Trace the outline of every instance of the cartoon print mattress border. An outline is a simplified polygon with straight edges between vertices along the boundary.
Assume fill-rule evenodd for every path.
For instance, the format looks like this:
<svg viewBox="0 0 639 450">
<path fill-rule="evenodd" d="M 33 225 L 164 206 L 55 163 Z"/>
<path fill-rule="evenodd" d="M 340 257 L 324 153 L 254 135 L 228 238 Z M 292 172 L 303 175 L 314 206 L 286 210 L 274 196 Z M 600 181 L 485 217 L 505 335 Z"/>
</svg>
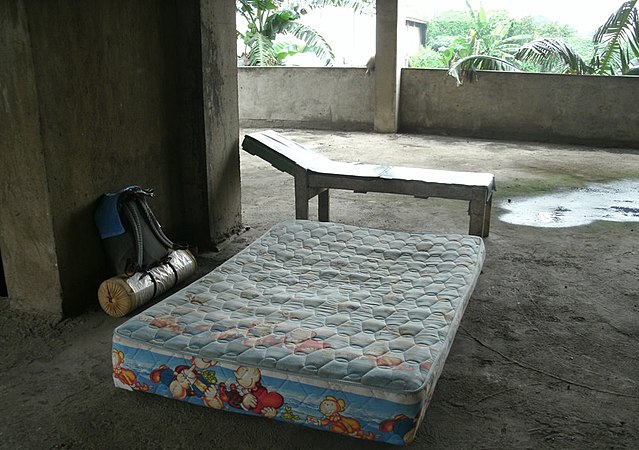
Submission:
<svg viewBox="0 0 639 450">
<path fill-rule="evenodd" d="M 205 406 L 288 421 L 355 437 L 401 444 L 411 441 L 423 417 L 467 303 L 477 281 L 484 259 L 483 241 L 475 236 L 419 234 L 360 228 L 342 224 L 293 220 L 279 223 L 237 255 L 197 281 L 127 321 L 115 330 L 113 341 L 113 376 L 116 387 L 153 393 Z"/>
</svg>

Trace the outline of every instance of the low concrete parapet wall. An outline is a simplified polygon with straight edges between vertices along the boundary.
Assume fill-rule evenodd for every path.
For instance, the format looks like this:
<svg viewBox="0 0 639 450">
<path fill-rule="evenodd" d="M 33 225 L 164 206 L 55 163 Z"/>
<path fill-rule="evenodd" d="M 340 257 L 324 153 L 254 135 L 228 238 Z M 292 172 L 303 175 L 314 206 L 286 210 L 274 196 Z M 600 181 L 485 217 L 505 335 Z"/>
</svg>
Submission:
<svg viewBox="0 0 639 450">
<path fill-rule="evenodd" d="M 406 132 L 453 135 L 495 139 L 514 139 L 605 146 L 639 147 L 639 77 L 572 76 L 568 75 L 501 72 L 479 72 L 476 81 L 457 87 L 454 79 L 448 75 L 446 70 L 418 69 L 403 69 L 400 96 L 400 130 Z"/>
<path fill-rule="evenodd" d="M 373 129 L 374 111 L 374 77 L 365 75 L 365 68 L 313 68 L 291 67 L 239 67 L 238 76 L 240 123 L 242 127 L 283 127 L 366 131 Z"/>
<path fill-rule="evenodd" d="M 509 139 L 602 146 L 639 148 L 639 77 L 571 76 L 567 75 L 480 71 L 476 81 L 458 86 L 446 70 L 430 69 L 402 69 L 399 107 L 399 130 L 403 132 L 460 136 L 494 139 Z M 373 129 L 375 101 L 374 76 L 365 76 L 365 68 L 240 67 L 238 73 L 240 122 L 242 127 L 302 128 L 369 131 Z"/>
</svg>

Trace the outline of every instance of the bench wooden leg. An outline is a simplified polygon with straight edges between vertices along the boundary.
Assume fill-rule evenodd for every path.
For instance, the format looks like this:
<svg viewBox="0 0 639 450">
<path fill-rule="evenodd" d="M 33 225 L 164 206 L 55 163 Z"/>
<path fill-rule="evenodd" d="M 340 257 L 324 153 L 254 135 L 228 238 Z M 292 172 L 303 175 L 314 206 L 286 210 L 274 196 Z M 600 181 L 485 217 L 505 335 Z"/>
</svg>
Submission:
<svg viewBox="0 0 639 450">
<path fill-rule="evenodd" d="M 308 199 L 309 201 L 308 175 L 306 171 L 298 167 L 296 167 L 294 175 L 295 189 L 295 205 L 296 219 L 303 220 L 308 220 L 309 212 Z"/>
<path fill-rule="evenodd" d="M 492 196 L 491 194 L 485 205 L 484 220 L 483 233 L 482 237 L 488 237 L 490 229 L 491 212 L 492 206 Z"/>
<path fill-rule="evenodd" d="M 488 237 L 492 197 L 488 199 L 488 192 L 484 189 L 475 189 L 472 194 L 472 198 L 469 205 L 470 222 L 469 227 L 469 234 L 484 237 Z"/>
<path fill-rule="evenodd" d="M 329 193 L 329 189 L 326 189 L 318 194 L 318 220 L 324 222 L 329 222 L 329 199 L 330 201 Z"/>
</svg>

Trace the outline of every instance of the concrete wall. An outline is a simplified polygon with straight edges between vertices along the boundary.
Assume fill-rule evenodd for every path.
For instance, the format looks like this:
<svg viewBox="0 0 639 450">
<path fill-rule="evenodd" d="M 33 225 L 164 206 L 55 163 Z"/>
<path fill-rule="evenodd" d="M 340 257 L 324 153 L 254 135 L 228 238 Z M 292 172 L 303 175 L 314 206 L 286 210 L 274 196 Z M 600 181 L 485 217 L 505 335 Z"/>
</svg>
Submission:
<svg viewBox="0 0 639 450">
<path fill-rule="evenodd" d="M 286 127 L 349 130 L 372 130 L 374 117 L 374 76 L 365 76 L 365 68 L 338 68 L 240 67 L 238 73 L 240 120 L 241 125 L 245 127 Z"/>
<path fill-rule="evenodd" d="M 477 81 L 457 87 L 454 79 L 444 70 L 403 69 L 400 96 L 400 130 L 407 132 L 445 134 L 497 139 L 515 139 L 597 145 L 639 147 L 639 77 L 607 77 L 495 72 L 479 72 Z"/>
<path fill-rule="evenodd" d="M 239 221 L 239 191 L 233 193 L 234 199 L 211 199 L 219 192 L 208 183 L 213 154 L 220 151 L 238 154 L 237 141 L 223 149 L 207 145 L 204 114 L 200 14 L 201 3 L 210 10 L 227 2 L 223 0 L 155 1 L 102 0 L 90 3 L 61 1 L 31 2 L 18 0 L 0 3 L 2 61 L 0 79 L 3 131 L 1 169 L 0 247 L 11 303 L 17 307 L 71 315 L 96 302 L 96 289 L 107 275 L 106 262 L 93 220 L 93 211 L 100 195 L 132 183 L 154 188 L 157 196 L 151 203 L 168 237 L 207 248 L 216 237 L 229 232 L 211 227 L 209 205 L 216 200 L 228 210 L 236 210 L 232 220 Z M 235 84 L 235 72 L 218 71 L 206 82 L 213 85 Z M 238 135 L 237 114 L 225 118 L 228 133 Z M 234 13 L 224 28 L 228 34 L 235 34 Z M 239 183 L 239 174 L 229 170 L 231 181 Z M 214 57 L 207 62 L 210 68 L 219 61 Z"/>
</svg>

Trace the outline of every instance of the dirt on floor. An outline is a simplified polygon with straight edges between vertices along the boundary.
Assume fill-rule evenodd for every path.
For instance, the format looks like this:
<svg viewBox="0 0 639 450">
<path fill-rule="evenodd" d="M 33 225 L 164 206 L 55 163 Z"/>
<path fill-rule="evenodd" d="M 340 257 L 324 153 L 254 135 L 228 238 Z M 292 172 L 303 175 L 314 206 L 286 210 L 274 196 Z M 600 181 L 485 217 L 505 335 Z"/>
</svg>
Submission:
<svg viewBox="0 0 639 450">
<path fill-rule="evenodd" d="M 639 448 L 639 222 L 599 222 L 574 228 L 542 228 L 513 225 L 500 221 L 504 205 L 524 197 L 618 179 L 639 179 L 639 151 L 476 140 L 432 136 L 280 130 L 285 135 L 333 159 L 340 160 L 495 173 L 497 184 L 490 234 L 485 240 L 487 257 L 424 420 L 410 449 L 456 448 Z M 0 448 L 49 448 L 168 448 L 278 449 L 381 448 L 386 446 L 294 425 L 204 408 L 152 395 L 115 389 L 111 377 L 110 345 L 113 329 L 125 320 L 109 317 L 98 308 L 97 299 L 87 299 L 88 313 L 59 322 L 10 310 L 5 300 L 0 307 Z M 467 204 L 460 201 L 335 191 L 331 195 L 331 220 L 366 227 L 411 231 L 467 233 Z M 219 252 L 199 255 L 199 275 L 204 274 L 249 244 L 273 224 L 294 216 L 293 179 L 255 157 L 242 153 L 242 195 L 245 232 L 222 245 Z"/>
</svg>

